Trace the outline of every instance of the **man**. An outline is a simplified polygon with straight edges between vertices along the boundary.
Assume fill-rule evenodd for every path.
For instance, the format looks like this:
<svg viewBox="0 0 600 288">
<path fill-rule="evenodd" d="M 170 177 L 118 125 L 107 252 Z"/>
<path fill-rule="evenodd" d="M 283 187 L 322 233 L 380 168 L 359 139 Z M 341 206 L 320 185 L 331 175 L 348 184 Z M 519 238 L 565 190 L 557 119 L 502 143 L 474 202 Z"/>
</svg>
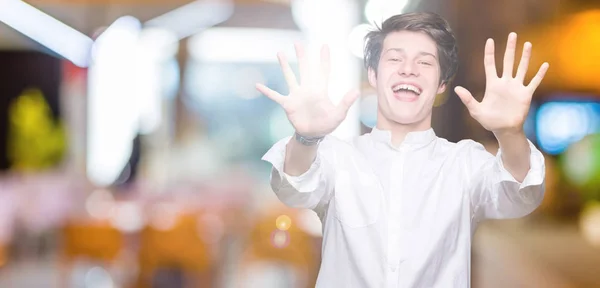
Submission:
<svg viewBox="0 0 600 288">
<path fill-rule="evenodd" d="M 466 88 L 456 87 L 455 91 L 468 109 L 472 117 L 496 136 L 500 148 L 496 157 L 486 151 L 482 145 L 471 140 L 465 140 L 455 143 L 437 137 L 431 127 L 431 114 L 435 96 L 448 88 L 458 64 L 456 40 L 447 22 L 438 15 L 429 13 L 411 13 L 392 17 L 384 22 L 381 28 L 368 33 L 365 60 L 370 84 L 378 91 L 378 122 L 373 131 L 347 142 L 328 136 L 342 121 L 357 96 L 357 92 L 348 93 L 339 105 L 333 105 L 326 94 L 329 70 L 329 57 L 327 48 L 322 49 L 320 75 L 310 75 L 302 46 L 296 46 L 301 84 L 297 80 L 283 55 L 278 55 L 291 94 L 285 97 L 258 83 L 257 89 L 282 106 L 296 131 L 295 136 L 278 141 L 262 158 L 273 165 L 271 186 L 281 201 L 292 207 L 313 209 L 319 216 L 324 226 L 322 262 L 316 287 L 470 287 L 470 243 L 478 223 L 485 219 L 515 218 L 527 215 L 539 205 L 543 198 L 545 169 L 543 156 L 524 135 L 523 128 L 532 96 L 548 68 L 546 62 L 527 86 L 524 81 L 531 53 L 531 44 L 526 42 L 517 72 L 513 73 L 517 36 L 512 32 L 508 38 L 501 78 L 497 75 L 494 57 L 494 42 L 490 38 L 485 45 L 486 90 L 482 102 L 477 102 Z"/>
</svg>

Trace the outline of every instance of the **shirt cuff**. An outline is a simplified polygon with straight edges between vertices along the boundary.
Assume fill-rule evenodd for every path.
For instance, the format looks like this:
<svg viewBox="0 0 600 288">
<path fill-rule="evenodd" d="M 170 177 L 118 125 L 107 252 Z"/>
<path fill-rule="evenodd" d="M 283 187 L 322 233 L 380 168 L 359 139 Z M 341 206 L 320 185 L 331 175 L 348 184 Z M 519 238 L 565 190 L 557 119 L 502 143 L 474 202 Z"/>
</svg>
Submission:
<svg viewBox="0 0 600 288">
<path fill-rule="evenodd" d="M 286 146 L 292 137 L 287 137 L 277 142 L 261 159 L 264 161 L 270 162 L 277 174 L 278 175 L 271 175 L 277 179 L 271 179 L 276 185 L 280 189 L 288 184 L 297 191 L 301 193 L 309 193 L 314 191 L 318 188 L 320 181 L 319 173 L 318 172 L 321 165 L 321 159 L 320 154 L 318 151 L 315 159 L 308 170 L 299 176 L 291 176 L 284 172 L 284 167 L 286 150 Z"/>
<path fill-rule="evenodd" d="M 516 180 L 508 170 L 504 167 L 503 162 L 501 155 L 501 150 L 499 149 L 496 157 L 497 161 L 501 174 L 501 182 L 511 182 L 519 184 L 519 190 L 529 186 L 541 185 L 544 181 L 545 175 L 545 166 L 543 154 L 541 153 L 529 139 L 527 139 L 529 144 L 530 152 L 530 168 L 525 177 L 522 183 Z"/>
</svg>

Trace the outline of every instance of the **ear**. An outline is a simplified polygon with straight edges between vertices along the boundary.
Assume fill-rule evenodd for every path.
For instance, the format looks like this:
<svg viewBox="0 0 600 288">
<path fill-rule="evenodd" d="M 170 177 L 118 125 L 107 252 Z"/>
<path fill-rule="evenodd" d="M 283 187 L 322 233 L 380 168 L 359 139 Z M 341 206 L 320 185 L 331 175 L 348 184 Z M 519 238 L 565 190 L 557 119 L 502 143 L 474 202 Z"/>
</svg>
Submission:
<svg viewBox="0 0 600 288">
<path fill-rule="evenodd" d="M 369 67 L 368 70 L 368 76 L 369 84 L 374 88 L 378 88 L 376 87 L 377 82 L 377 78 L 376 73 L 373 69 Z"/>
<path fill-rule="evenodd" d="M 437 94 L 441 94 L 445 92 L 446 90 L 447 84 L 448 83 L 444 82 L 442 83 L 441 83 L 437 91 Z"/>
</svg>

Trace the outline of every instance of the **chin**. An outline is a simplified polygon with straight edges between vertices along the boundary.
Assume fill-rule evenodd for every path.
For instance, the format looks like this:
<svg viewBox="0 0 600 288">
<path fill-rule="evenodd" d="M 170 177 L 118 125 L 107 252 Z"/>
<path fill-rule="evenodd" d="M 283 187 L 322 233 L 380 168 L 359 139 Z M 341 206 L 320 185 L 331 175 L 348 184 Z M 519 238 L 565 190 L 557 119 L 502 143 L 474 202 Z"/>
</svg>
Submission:
<svg viewBox="0 0 600 288">
<path fill-rule="evenodd" d="M 418 122 L 422 120 L 418 112 L 418 110 L 414 109 L 409 110 L 407 109 L 398 109 L 395 107 L 387 111 L 383 116 L 390 121 L 396 123 L 405 125 L 412 124 Z"/>
<path fill-rule="evenodd" d="M 420 123 L 424 121 L 430 113 L 425 106 L 430 102 L 433 108 L 433 101 L 426 101 L 430 99 L 420 98 L 416 101 L 409 102 L 399 101 L 392 95 L 387 94 L 385 102 L 388 102 L 379 107 L 382 109 L 383 115 L 386 118 L 390 121 L 396 123 L 403 125 L 410 125 Z"/>
<path fill-rule="evenodd" d="M 395 122 L 399 124 L 405 125 L 409 125 L 421 122 L 424 119 L 422 119 L 416 115 L 393 115 L 395 116 L 391 119 Z"/>
<path fill-rule="evenodd" d="M 410 123 L 415 122 L 419 120 L 422 109 L 421 105 L 409 105 L 403 104 L 405 105 L 393 105 L 396 107 L 391 107 L 392 109 L 391 113 L 392 119 L 403 122 L 407 122 Z"/>
</svg>

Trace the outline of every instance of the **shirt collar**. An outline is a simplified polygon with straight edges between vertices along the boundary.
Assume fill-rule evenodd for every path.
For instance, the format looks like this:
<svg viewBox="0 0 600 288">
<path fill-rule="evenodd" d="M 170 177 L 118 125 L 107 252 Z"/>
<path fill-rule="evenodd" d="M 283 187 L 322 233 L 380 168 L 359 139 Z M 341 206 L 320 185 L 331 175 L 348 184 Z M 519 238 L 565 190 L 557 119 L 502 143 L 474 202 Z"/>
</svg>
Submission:
<svg viewBox="0 0 600 288">
<path fill-rule="evenodd" d="M 432 142 L 437 137 L 433 129 L 429 127 L 429 129 L 421 131 L 417 131 L 409 132 L 402 143 L 403 145 L 418 146 L 423 146 L 428 144 Z M 374 141 L 383 143 L 388 145 L 394 148 L 392 144 L 391 137 L 391 131 L 387 130 L 381 130 L 374 126 L 370 134 L 371 137 Z"/>
</svg>

